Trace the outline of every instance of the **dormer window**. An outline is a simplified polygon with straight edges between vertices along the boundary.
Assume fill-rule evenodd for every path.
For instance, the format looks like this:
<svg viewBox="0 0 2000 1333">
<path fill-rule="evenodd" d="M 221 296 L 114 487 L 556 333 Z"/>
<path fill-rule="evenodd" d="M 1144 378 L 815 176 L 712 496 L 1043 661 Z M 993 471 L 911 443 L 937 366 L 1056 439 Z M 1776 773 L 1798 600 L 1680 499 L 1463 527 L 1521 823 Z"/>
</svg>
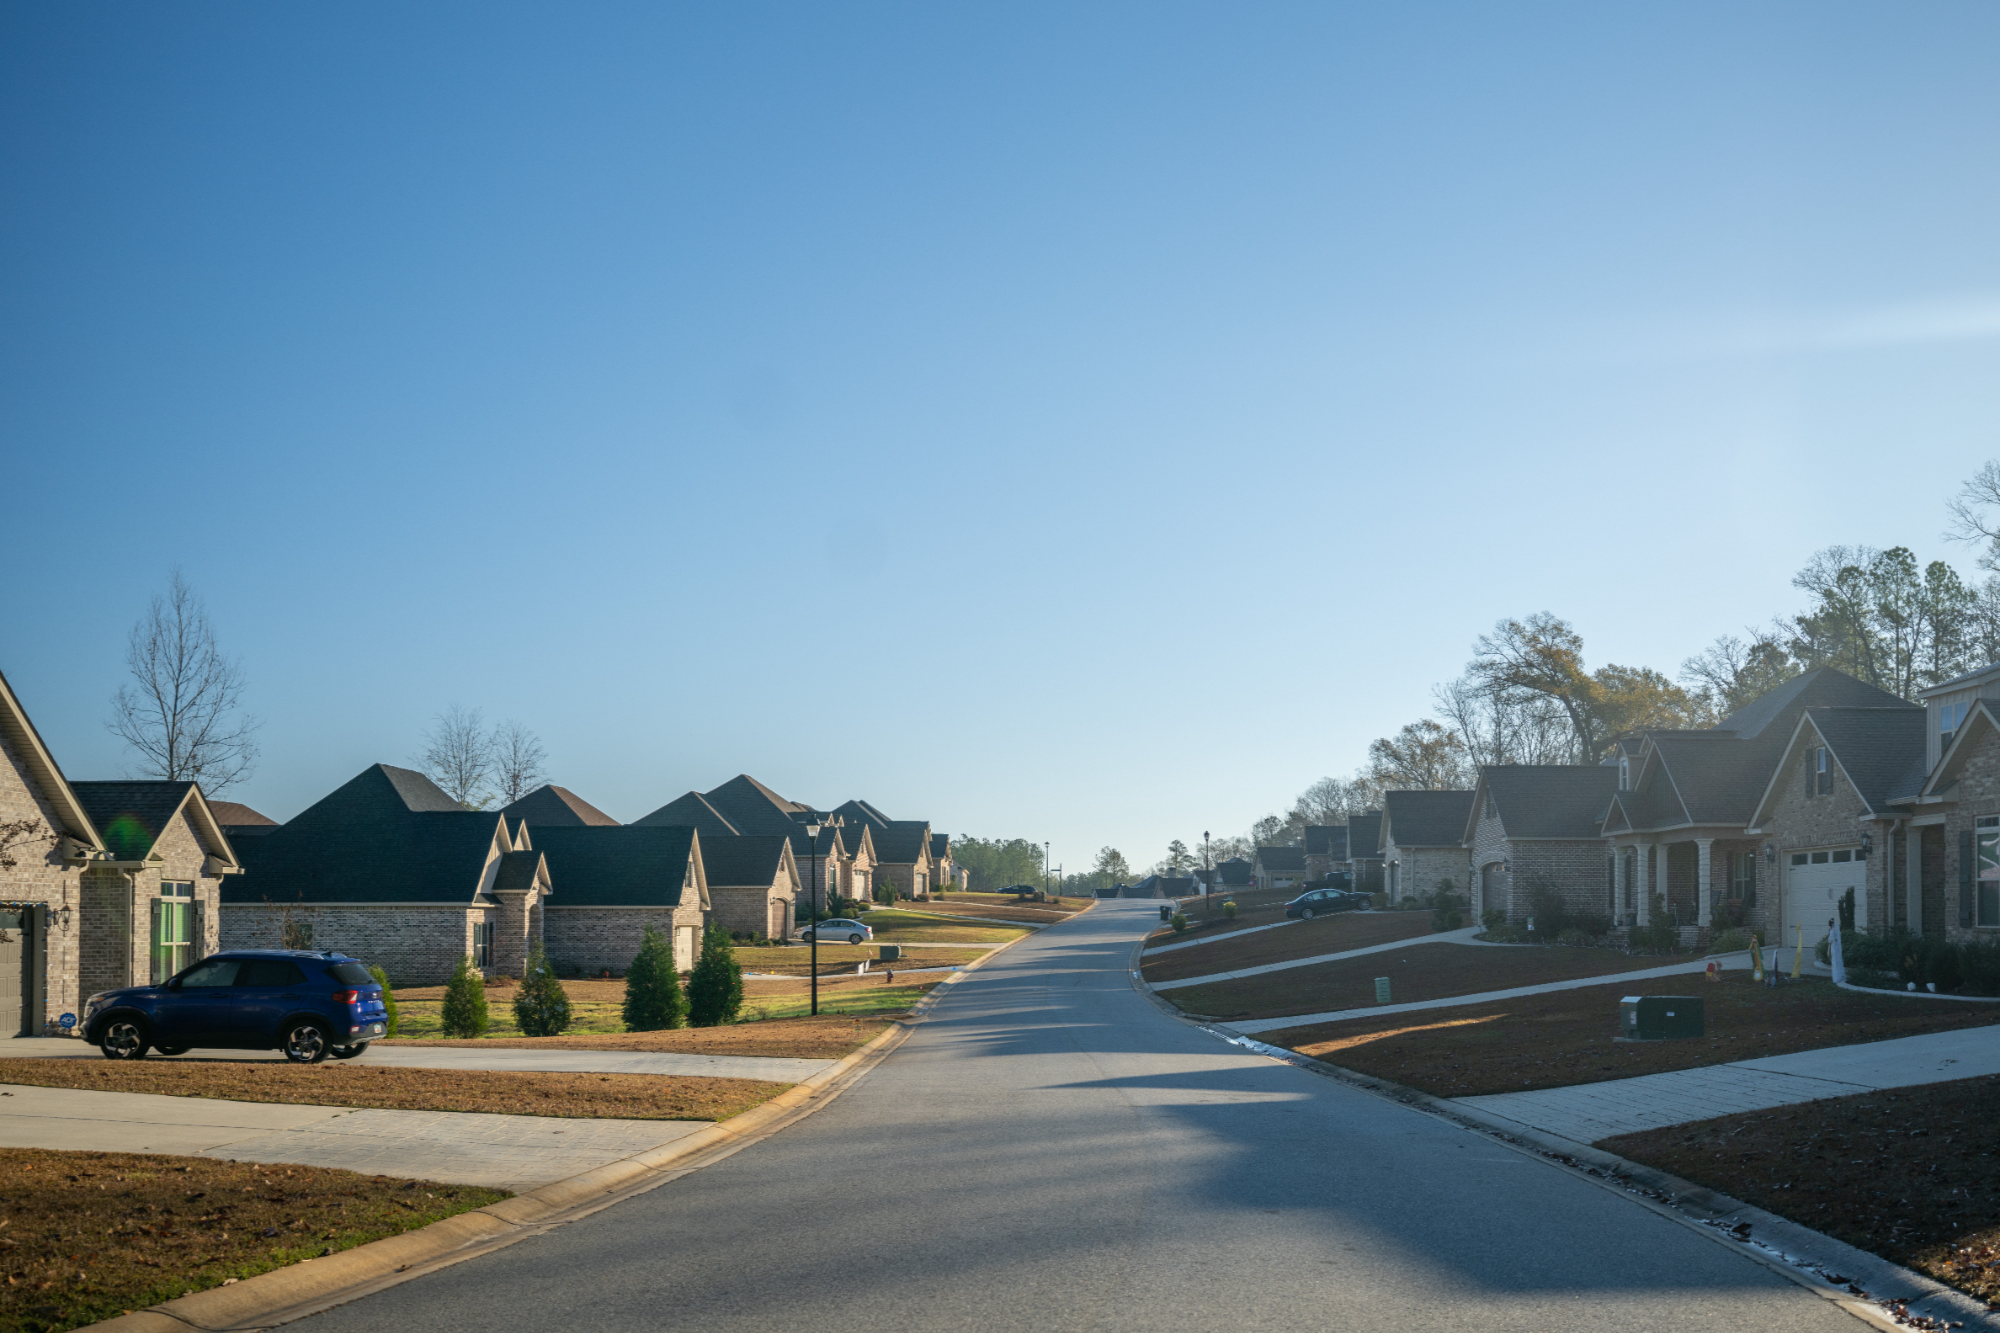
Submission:
<svg viewBox="0 0 2000 1333">
<path fill-rule="evenodd" d="M 1619 790 L 1630 790 L 1630 764 L 1629 757 L 1621 756 L 1619 763 Z"/>
<path fill-rule="evenodd" d="M 1940 757 L 1950 746 L 1956 732 L 1962 724 L 1969 710 L 1969 702 L 1941 704 L 1938 711 L 1939 750 Z"/>
<path fill-rule="evenodd" d="M 1828 747 L 1820 746 L 1809 749 L 1807 753 L 1807 796 L 1830 795 L 1834 789 Z"/>
</svg>

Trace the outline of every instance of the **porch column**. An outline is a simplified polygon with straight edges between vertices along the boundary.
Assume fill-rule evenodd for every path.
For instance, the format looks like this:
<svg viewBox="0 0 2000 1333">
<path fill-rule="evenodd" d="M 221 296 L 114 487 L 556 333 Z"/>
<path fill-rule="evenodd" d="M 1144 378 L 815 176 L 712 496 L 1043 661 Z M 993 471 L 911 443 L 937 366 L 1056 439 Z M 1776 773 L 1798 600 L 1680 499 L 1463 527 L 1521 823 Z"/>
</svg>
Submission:
<svg viewBox="0 0 2000 1333">
<path fill-rule="evenodd" d="M 1922 912 L 1923 887 L 1922 862 L 1923 829 L 1913 824 L 1906 828 L 1905 837 L 1905 923 L 1910 933 L 1920 935 L 1923 929 Z"/>
<path fill-rule="evenodd" d="M 1713 925 L 1712 862 L 1711 853 L 1713 838 L 1697 838 L 1695 842 L 1698 850 L 1698 925 L 1705 928 Z"/>
<path fill-rule="evenodd" d="M 1655 844 L 1653 893 L 1658 895 L 1663 904 L 1668 900 L 1669 884 L 1668 873 L 1669 859 L 1669 844 L 1665 842 Z M 1649 912 L 1652 905 L 1649 900 Z"/>
<path fill-rule="evenodd" d="M 1636 842 L 1634 846 L 1635 858 L 1634 868 L 1637 882 L 1634 886 L 1634 904 L 1637 924 L 1651 925 L 1651 910 L 1650 891 L 1651 875 L 1649 867 L 1654 844 Z"/>
</svg>

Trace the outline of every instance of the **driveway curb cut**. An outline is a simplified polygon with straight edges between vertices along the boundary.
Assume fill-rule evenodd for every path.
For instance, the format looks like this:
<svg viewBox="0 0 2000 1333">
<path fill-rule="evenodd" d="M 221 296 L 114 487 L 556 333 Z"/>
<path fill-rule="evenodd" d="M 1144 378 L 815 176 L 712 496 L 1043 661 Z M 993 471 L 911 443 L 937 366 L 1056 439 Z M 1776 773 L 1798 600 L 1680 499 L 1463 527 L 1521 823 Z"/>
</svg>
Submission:
<svg viewBox="0 0 2000 1333">
<path fill-rule="evenodd" d="M 1188 1016 L 1153 991 L 1138 972 L 1143 939 L 1128 968 L 1134 989 L 1165 1014 L 1223 1041 L 1477 1132 L 1635 1202 L 1753 1260 L 1877 1327 L 1901 1331 L 1922 1318 L 2000 1333 L 2000 1315 L 1976 1299 L 1925 1276 L 1792 1221 L 1641 1163 L 1393 1082 L 1333 1065 Z M 1738 1237 L 1732 1228 L 1748 1224 L 1748 1236 Z"/>
<path fill-rule="evenodd" d="M 92 1333 L 254 1333 L 310 1316 L 578 1220 L 722 1160 L 795 1124 L 833 1101 L 894 1051 L 956 982 L 1033 933 L 1003 944 L 953 973 L 868 1044 L 754 1109 L 656 1148 L 423 1227 L 321 1258 L 307 1260 L 226 1286 L 193 1293 L 85 1327 Z"/>
</svg>

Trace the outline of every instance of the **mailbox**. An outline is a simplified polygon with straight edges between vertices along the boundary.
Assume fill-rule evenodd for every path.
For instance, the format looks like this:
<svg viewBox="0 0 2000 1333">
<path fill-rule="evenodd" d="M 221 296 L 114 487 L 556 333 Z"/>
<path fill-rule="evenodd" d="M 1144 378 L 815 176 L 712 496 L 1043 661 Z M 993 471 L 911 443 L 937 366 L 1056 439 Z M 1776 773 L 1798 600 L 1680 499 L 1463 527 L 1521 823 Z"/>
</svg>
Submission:
<svg viewBox="0 0 2000 1333">
<path fill-rule="evenodd" d="M 1700 997 L 1678 996 L 1634 997 L 1622 998 L 1619 1041 L 1653 1041 L 1702 1037 L 1705 1032 L 1703 1001 Z"/>
<path fill-rule="evenodd" d="M 1165 922 L 1171 919 L 1173 909 L 1172 904 L 1162 904 L 1159 909 L 1160 921 Z"/>
<path fill-rule="evenodd" d="M 878 946 L 878 961 L 899 961 L 901 957 L 901 946 L 891 944 Z"/>
</svg>

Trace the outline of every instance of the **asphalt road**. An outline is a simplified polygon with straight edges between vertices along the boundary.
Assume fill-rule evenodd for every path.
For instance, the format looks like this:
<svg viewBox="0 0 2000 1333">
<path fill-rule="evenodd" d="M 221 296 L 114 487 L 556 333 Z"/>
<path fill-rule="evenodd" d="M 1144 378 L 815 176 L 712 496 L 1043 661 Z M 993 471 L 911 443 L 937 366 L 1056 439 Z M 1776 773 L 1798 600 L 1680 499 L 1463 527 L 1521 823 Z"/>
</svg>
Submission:
<svg viewBox="0 0 2000 1333">
<path fill-rule="evenodd" d="M 966 979 L 889 1059 L 819 1114 L 722 1162 L 581 1221 L 297 1324 L 313 1333 L 425 1330 L 1017 1330 L 1299 1330 L 1335 1328 L 1524 1330 L 1858 1330 L 1862 1322 L 1733 1251 L 1614 1193 L 1427 1116 L 1227 1045 L 1161 1013 L 1129 987 L 1130 946 L 1158 916 L 1147 903 L 1111 903 L 1025 942 Z"/>
</svg>

